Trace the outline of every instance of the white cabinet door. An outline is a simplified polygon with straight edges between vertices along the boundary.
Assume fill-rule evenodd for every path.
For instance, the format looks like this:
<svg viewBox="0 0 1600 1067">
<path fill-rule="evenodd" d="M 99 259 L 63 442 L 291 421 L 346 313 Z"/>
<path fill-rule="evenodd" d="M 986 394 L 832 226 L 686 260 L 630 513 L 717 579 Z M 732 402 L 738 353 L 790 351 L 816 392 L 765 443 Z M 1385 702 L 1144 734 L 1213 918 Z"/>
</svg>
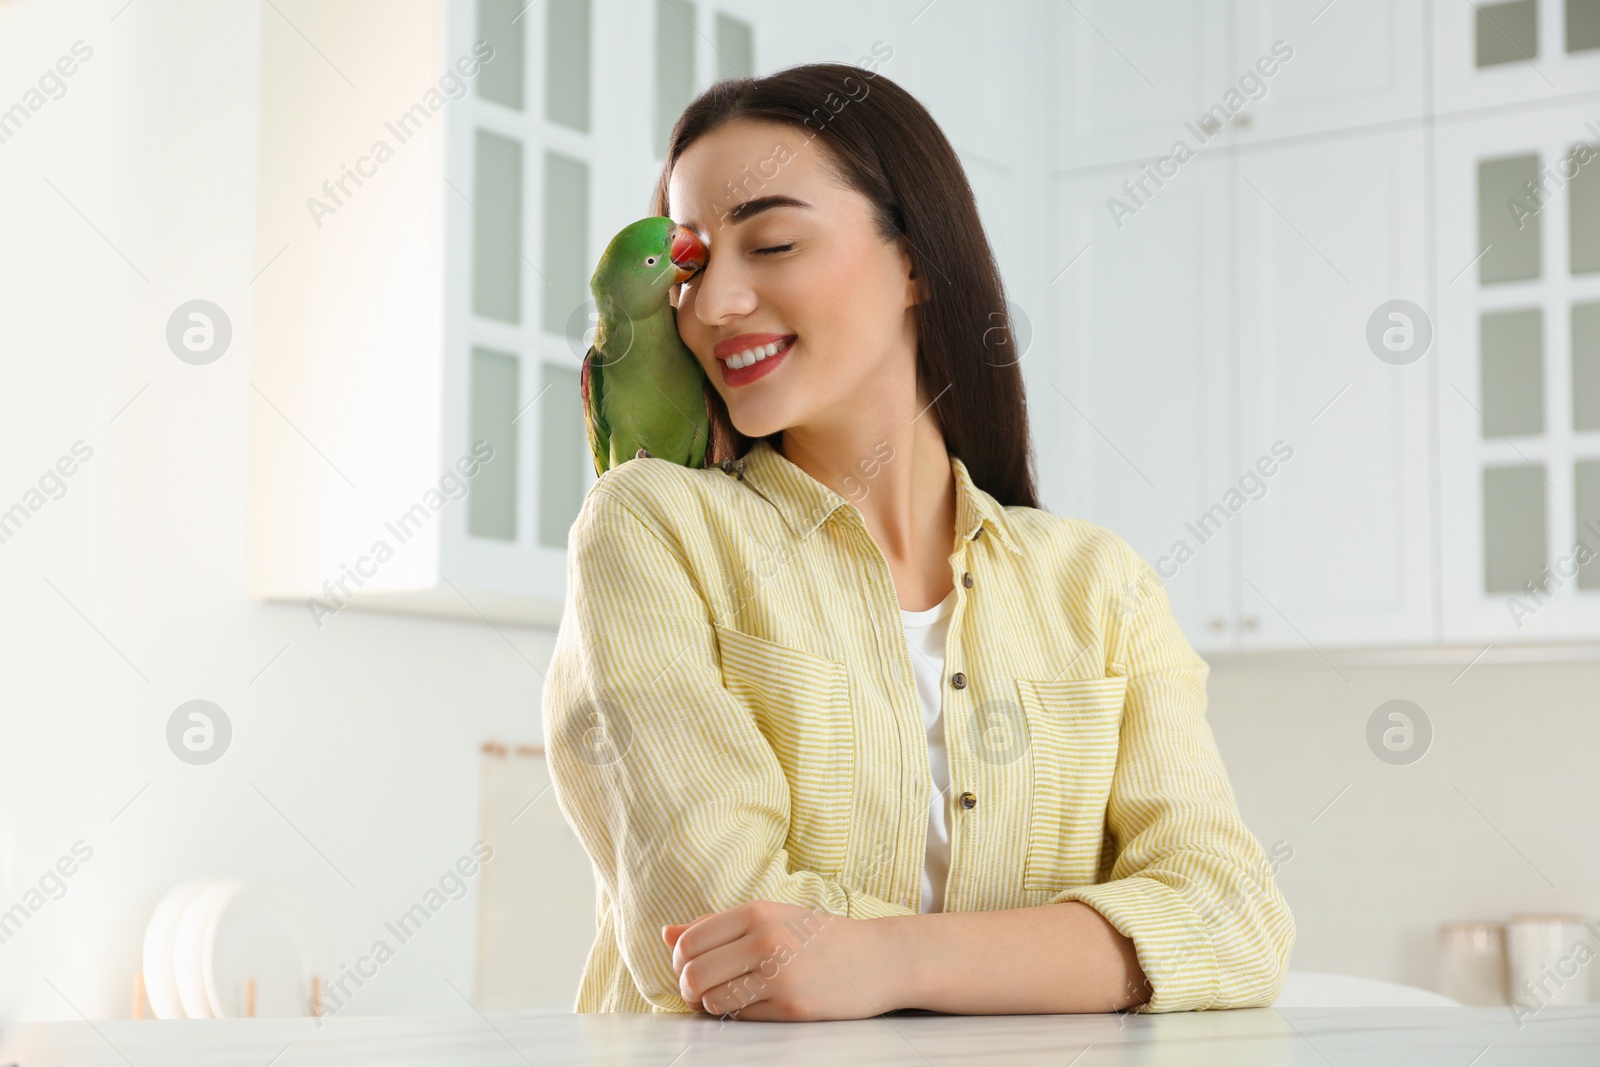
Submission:
<svg viewBox="0 0 1600 1067">
<path fill-rule="evenodd" d="M 1380 357 L 1369 342 L 1369 321 L 1390 300 L 1426 303 L 1424 133 L 1404 130 L 1284 147 L 1239 151 L 1238 183 L 1240 329 L 1240 473 L 1251 482 L 1239 515 L 1242 648 L 1314 648 L 1430 641 L 1433 632 L 1428 383 L 1430 356 L 1411 349 L 1402 365 Z"/>
<path fill-rule="evenodd" d="M 1440 125 L 1437 135 L 1441 498 L 1443 510 L 1444 638 L 1496 642 L 1592 639 L 1600 635 L 1600 419 L 1600 134 L 1590 104 Z M 1574 145 L 1585 142 L 1596 155 L 1581 165 L 1571 161 Z M 1524 185 L 1543 176 L 1546 194 L 1536 197 Z"/>
<path fill-rule="evenodd" d="M 1244 112 L 1238 121 L 1241 143 L 1308 133 L 1353 128 L 1420 116 L 1426 111 L 1425 26 L 1428 0 L 1342 0 L 1307 3 L 1296 0 L 1237 0 L 1232 82 L 1244 101 Z"/>
<path fill-rule="evenodd" d="M 449 5 L 451 37 L 460 51 L 483 39 L 495 48 L 494 80 L 480 80 L 451 131 L 445 188 L 449 225 L 444 241 L 447 323 L 443 425 L 447 455 L 488 438 L 500 454 L 445 528 L 443 580 L 456 588 L 481 590 L 485 614 L 494 615 L 499 598 L 543 603 L 543 622 L 558 619 L 565 588 L 566 532 L 595 476 L 586 443 L 578 381 L 589 305 L 588 272 L 612 232 L 644 213 L 599 176 L 637 175 L 648 144 L 647 107 L 638 99 L 627 109 L 617 107 L 597 59 L 618 29 L 587 0 L 554 0 L 530 7 L 517 0 L 455 0 Z M 643 0 L 633 0 L 633 21 L 645 25 Z"/>
<path fill-rule="evenodd" d="M 1600 83 L 1600 30 L 1586 0 L 1520 0 L 1472 3 L 1451 1 L 1432 4 L 1436 109 L 1442 113 L 1536 101 L 1553 101 L 1576 94 L 1592 93 Z"/>
<path fill-rule="evenodd" d="M 1113 0 L 1080 0 L 1060 7 L 1055 20 L 1057 79 L 1053 107 L 1061 133 L 1055 165 L 1058 172 L 1116 160 L 1150 159 L 1169 153 L 1175 141 L 1185 141 L 1192 149 L 1202 147 L 1210 135 L 1190 129 L 1217 103 L 1238 74 L 1229 70 L 1228 31 L 1231 0 L 1165 0 L 1159 3 L 1120 3 Z"/>
<path fill-rule="evenodd" d="M 1215 156 L 1190 161 L 1119 228 L 1106 204 L 1118 191 L 1117 176 L 1107 171 L 1057 184 L 1057 263 L 1052 288 L 1060 338 L 1053 369 L 1033 410 L 1056 412 L 1052 438 L 1058 443 L 1045 482 L 1051 510 L 1090 519 L 1127 540 L 1160 575 L 1186 637 L 1201 652 L 1232 647 L 1230 576 L 1234 523 L 1197 529 L 1192 525 L 1226 487 L 1234 464 L 1227 442 L 1231 392 L 1228 336 L 1231 314 L 1229 229 L 1224 168 Z"/>
</svg>

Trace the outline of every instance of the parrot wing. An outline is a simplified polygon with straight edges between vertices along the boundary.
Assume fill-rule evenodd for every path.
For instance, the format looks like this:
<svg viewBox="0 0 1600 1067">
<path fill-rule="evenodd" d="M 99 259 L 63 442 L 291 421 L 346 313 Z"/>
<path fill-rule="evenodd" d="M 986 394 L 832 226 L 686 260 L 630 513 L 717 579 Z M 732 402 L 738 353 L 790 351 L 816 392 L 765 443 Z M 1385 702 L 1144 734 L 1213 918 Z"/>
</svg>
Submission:
<svg viewBox="0 0 1600 1067">
<path fill-rule="evenodd" d="M 604 387 L 602 373 L 597 361 L 598 353 L 592 346 L 586 354 L 581 367 L 580 384 L 585 410 L 585 418 L 588 441 L 593 455 L 597 476 L 604 474 L 609 465 L 610 455 L 609 441 L 610 429 L 603 416 L 600 401 L 600 394 Z"/>
</svg>

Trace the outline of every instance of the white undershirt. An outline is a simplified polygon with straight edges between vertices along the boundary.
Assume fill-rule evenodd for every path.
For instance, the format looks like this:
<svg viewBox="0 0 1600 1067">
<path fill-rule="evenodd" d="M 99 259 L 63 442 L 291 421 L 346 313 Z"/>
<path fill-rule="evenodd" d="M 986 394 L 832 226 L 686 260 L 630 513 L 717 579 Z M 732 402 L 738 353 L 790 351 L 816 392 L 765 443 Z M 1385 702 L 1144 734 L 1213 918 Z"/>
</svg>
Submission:
<svg viewBox="0 0 1600 1067">
<path fill-rule="evenodd" d="M 909 647 L 919 701 L 922 706 L 932 779 L 928 811 L 928 827 L 920 910 L 924 913 L 942 911 L 950 858 L 950 847 L 947 814 L 949 771 L 942 718 L 943 664 L 946 638 L 955 601 L 954 589 L 941 603 L 925 611 L 916 612 L 900 609 Z"/>
</svg>

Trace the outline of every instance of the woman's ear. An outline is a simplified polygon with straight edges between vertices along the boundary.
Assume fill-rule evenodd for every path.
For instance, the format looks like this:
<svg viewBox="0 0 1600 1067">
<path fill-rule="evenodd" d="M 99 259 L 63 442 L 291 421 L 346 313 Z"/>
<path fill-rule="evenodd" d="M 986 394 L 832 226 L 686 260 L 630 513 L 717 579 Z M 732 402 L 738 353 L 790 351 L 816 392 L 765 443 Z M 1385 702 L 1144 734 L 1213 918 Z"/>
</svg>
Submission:
<svg viewBox="0 0 1600 1067">
<path fill-rule="evenodd" d="M 920 303 L 926 301 L 929 296 L 928 289 L 922 278 L 918 277 L 913 267 L 908 279 L 915 284 L 915 303 Z"/>
<path fill-rule="evenodd" d="M 928 291 L 923 279 L 919 277 L 915 266 L 903 241 L 901 241 L 901 254 L 907 270 L 906 306 L 910 307 L 925 301 L 928 297 Z"/>
</svg>

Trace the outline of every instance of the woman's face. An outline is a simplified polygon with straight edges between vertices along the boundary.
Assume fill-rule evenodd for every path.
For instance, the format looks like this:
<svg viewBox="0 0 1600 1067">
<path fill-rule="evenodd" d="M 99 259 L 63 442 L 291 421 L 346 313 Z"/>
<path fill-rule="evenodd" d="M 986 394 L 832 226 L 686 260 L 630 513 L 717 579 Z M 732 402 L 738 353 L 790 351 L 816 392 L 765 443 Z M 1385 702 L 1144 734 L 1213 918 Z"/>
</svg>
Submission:
<svg viewBox="0 0 1600 1067">
<path fill-rule="evenodd" d="M 678 330 L 724 400 L 735 427 L 746 436 L 757 437 L 799 426 L 820 430 L 861 416 L 881 418 L 891 398 L 902 404 L 904 382 L 915 379 L 915 331 L 911 308 L 919 296 L 902 242 L 885 242 L 876 232 L 869 200 L 834 177 L 823 164 L 824 146 L 801 130 L 780 124 L 736 119 L 695 141 L 679 158 L 669 179 L 669 217 L 697 232 L 708 246 L 708 266 L 675 290 Z M 778 351 L 742 370 L 737 352 L 771 350 Z"/>
</svg>

